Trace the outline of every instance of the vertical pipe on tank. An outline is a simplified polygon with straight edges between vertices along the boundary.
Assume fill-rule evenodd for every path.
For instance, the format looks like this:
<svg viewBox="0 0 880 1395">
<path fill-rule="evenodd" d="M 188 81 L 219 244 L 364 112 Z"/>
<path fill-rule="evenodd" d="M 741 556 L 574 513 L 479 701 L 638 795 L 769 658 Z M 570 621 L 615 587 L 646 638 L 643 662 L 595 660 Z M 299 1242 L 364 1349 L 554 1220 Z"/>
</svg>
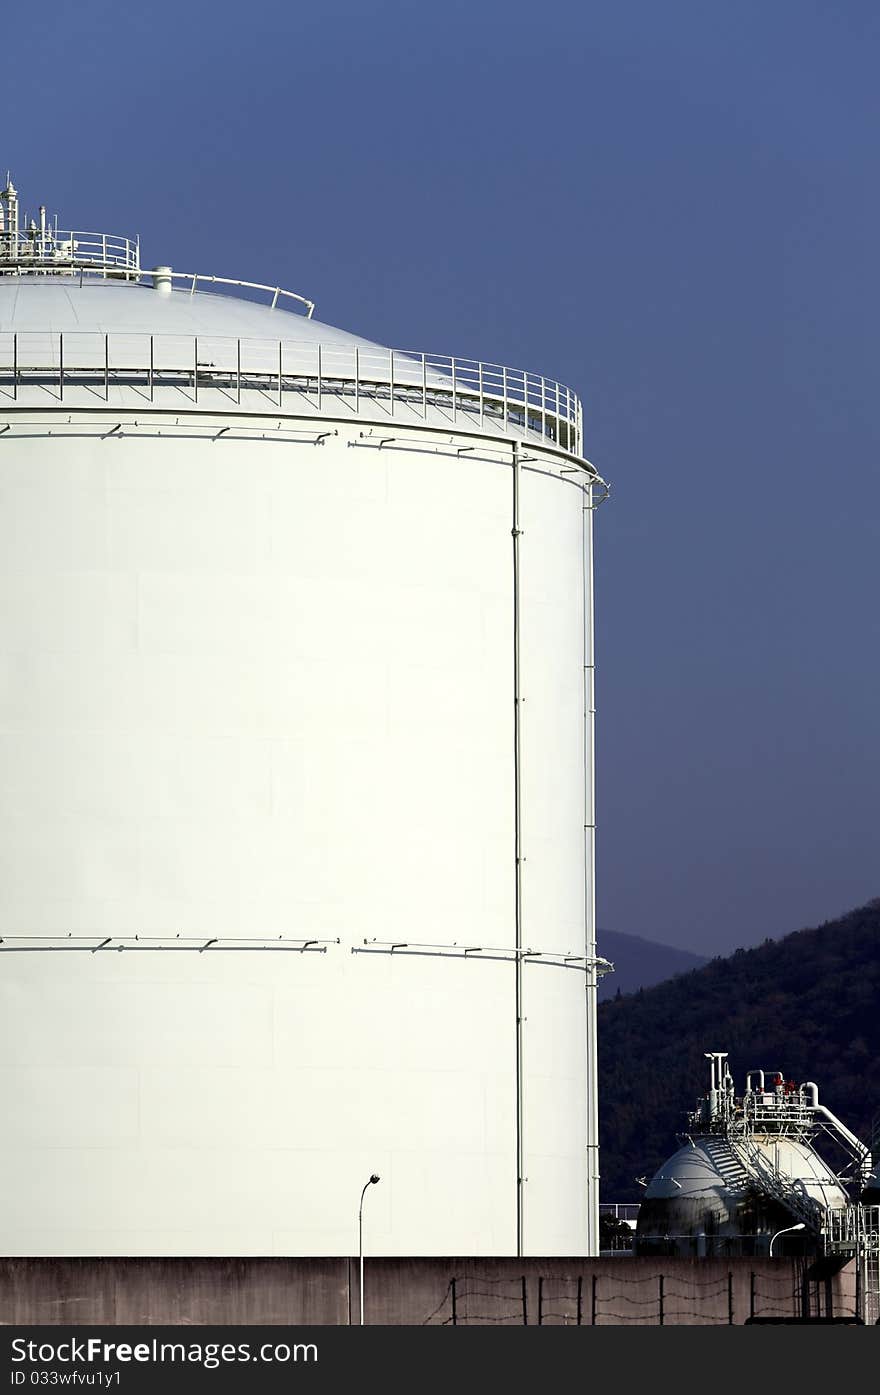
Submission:
<svg viewBox="0 0 880 1395">
<path fill-rule="evenodd" d="M 586 1052 L 587 1255 L 599 1255 L 599 1144 L 597 1046 L 597 996 L 595 892 L 595 784 L 594 780 L 595 726 L 595 670 L 593 624 L 594 603 L 593 584 L 593 487 L 592 483 L 584 488 L 583 528 L 584 636 L 583 678 L 584 696 L 584 782 L 585 804 L 584 833 L 586 1000 L 585 1010 Z"/>
<path fill-rule="evenodd" d="M 514 442 L 512 468 L 513 632 L 514 748 L 515 956 L 515 1029 L 516 1147 L 516 1255 L 523 1256 L 524 1207 L 523 1202 L 524 1173 L 523 1096 L 522 885 L 521 732 L 520 655 L 520 485 L 521 462 L 518 443 Z"/>
</svg>

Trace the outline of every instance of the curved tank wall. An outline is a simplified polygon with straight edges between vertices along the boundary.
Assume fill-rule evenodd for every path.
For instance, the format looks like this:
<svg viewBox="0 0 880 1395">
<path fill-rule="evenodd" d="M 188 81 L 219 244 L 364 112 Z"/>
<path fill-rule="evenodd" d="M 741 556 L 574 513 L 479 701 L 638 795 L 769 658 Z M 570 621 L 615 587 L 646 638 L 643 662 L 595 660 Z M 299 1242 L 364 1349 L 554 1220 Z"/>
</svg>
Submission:
<svg viewBox="0 0 880 1395">
<path fill-rule="evenodd" d="M 512 1254 L 517 1246 L 512 485 L 510 445 L 446 432 L 374 443 L 357 420 L 321 441 L 275 407 L 271 423 L 225 414 L 222 439 L 209 401 L 186 419 L 121 387 L 110 419 L 85 401 L 49 404 L 37 389 L 1 398 L 0 527 L 0 1104 L 6 1124 L 0 1171 L 0 1251 L 7 1255 L 356 1253 L 359 1188 L 373 1170 L 383 1179 L 367 1198 L 368 1249 L 375 1254 Z M 592 890 L 585 824 L 584 632 L 591 557 L 582 477 L 536 442 L 520 472 L 522 943 L 545 957 L 522 963 L 523 1248 L 527 1254 L 584 1254 L 589 1248 L 590 1055 L 583 969 L 564 956 L 583 956 Z M 47 287 L 20 287 L 16 313 L 30 324 Z M 159 300 L 139 287 L 102 287 L 115 293 Z"/>
</svg>

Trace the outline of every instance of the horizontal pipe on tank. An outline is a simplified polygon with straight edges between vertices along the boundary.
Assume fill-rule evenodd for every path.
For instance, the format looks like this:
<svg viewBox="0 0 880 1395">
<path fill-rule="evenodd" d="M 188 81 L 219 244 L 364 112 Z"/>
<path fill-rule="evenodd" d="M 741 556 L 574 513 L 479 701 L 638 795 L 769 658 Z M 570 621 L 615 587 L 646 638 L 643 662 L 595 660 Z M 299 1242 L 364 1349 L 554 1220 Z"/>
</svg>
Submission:
<svg viewBox="0 0 880 1395">
<path fill-rule="evenodd" d="M 363 945 L 352 945 L 351 953 L 366 953 L 403 954 L 428 957 L 467 958 L 478 956 L 484 960 L 499 960 L 542 963 L 558 967 L 575 968 L 585 971 L 598 970 L 600 975 L 613 970 L 613 964 L 601 957 L 592 958 L 563 951 L 549 950 L 539 951 L 528 948 L 477 946 L 459 945 L 454 942 L 450 944 L 424 944 L 401 942 L 364 941 Z"/>
<path fill-rule="evenodd" d="M 253 937 L 212 937 L 207 940 L 201 937 L 106 937 L 95 945 L 90 937 L 0 937 L 0 953 L 195 952 L 253 952 L 326 953 L 328 946 L 342 944 L 341 939 L 296 941 L 266 940 Z M 540 966 L 573 969 L 588 973 L 595 971 L 600 976 L 613 971 L 613 965 L 600 957 L 593 959 L 556 951 L 445 945 L 431 946 L 415 946 L 405 942 L 351 946 L 352 954 L 379 954 L 462 959 L 476 957 L 485 962 L 491 961 L 532 963 Z"/>
<path fill-rule="evenodd" d="M 328 946 L 340 944 L 340 939 L 309 939 L 277 937 L 219 936 L 214 937 L 170 935 L 96 936 L 70 935 L 65 937 L 49 935 L 35 936 L 0 936 L 0 952 L 100 952 L 177 951 L 192 952 L 242 950 L 326 953 Z"/>
<path fill-rule="evenodd" d="M 160 407 L 154 412 L 125 424 L 125 433 L 160 437 L 186 433 L 215 435 L 217 430 L 203 420 L 227 414 L 212 407 L 208 412 L 194 408 Z M 269 435 L 264 428 L 265 413 L 233 408 L 228 414 L 243 419 L 237 428 L 240 435 L 248 431 L 247 439 L 266 441 L 274 440 L 279 444 L 301 442 L 304 438 L 314 441 L 324 433 L 278 424 Z M 546 442 L 541 444 L 542 457 L 527 455 L 520 457 L 523 462 L 533 463 L 546 456 L 553 462 L 567 460 L 594 485 L 600 485 L 605 491 L 594 504 L 584 505 L 585 509 L 595 509 L 610 496 L 610 487 L 587 457 L 572 454 Z M 59 437 L 91 434 L 83 428 L 92 427 L 99 436 L 105 436 L 106 419 L 102 424 L 99 416 L 118 415 L 120 407 L 114 406 L 109 409 L 90 407 L 90 411 L 98 414 L 98 419 L 91 421 L 78 415 L 76 423 L 65 421 L 60 428 L 51 427 L 47 433 Z M 6 409 L 16 419 L 12 425 L 12 435 L 46 434 L 49 420 L 26 417 L 22 413 L 38 410 L 31 404 L 26 407 L 10 407 Z M 450 442 L 436 443 L 433 438 L 436 427 L 429 425 L 424 434 L 410 440 L 410 447 L 440 455 L 454 455 L 458 450 Z M 459 427 L 456 436 L 475 439 L 488 447 L 509 449 L 510 440 Z M 324 412 L 322 420 L 326 423 L 337 422 L 334 435 L 351 423 L 349 418 L 336 418 Z M 289 423 L 311 419 L 298 414 L 284 414 Z M 160 420 L 164 412 L 175 417 L 172 424 Z M 15 432 L 15 426 L 32 429 Z M 350 441 L 348 446 L 358 446 L 360 442 Z M 237 439 L 231 433 L 226 439 Z"/>
</svg>

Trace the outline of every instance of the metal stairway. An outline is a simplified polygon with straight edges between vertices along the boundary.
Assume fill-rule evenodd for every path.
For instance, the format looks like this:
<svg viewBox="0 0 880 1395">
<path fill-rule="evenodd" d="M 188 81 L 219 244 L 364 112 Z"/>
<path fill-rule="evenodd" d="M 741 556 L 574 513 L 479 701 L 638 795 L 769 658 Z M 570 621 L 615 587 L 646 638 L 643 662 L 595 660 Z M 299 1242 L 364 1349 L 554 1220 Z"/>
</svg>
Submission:
<svg viewBox="0 0 880 1395">
<path fill-rule="evenodd" d="M 803 1223 L 811 1230 L 822 1235 L 826 1226 L 827 1208 L 810 1196 L 803 1187 L 790 1177 L 778 1171 L 768 1153 L 758 1146 L 750 1132 L 736 1134 L 732 1131 L 727 1135 L 731 1151 L 745 1170 L 759 1185 L 761 1190 L 776 1200 L 799 1221 Z"/>
<path fill-rule="evenodd" d="M 722 1137 L 712 1140 L 711 1155 L 714 1167 L 732 1192 L 741 1190 L 748 1185 L 752 1177 L 752 1171 L 732 1146 L 731 1140 Z"/>
</svg>

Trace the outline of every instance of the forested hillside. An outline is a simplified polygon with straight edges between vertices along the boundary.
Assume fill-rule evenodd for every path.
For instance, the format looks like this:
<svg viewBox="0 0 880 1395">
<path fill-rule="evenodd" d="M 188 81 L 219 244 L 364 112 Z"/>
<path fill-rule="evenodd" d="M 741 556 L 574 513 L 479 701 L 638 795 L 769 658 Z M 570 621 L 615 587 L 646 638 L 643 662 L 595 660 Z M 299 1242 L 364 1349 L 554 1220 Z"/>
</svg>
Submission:
<svg viewBox="0 0 880 1395">
<path fill-rule="evenodd" d="M 642 1193 L 634 1178 L 654 1171 L 676 1147 L 675 1132 L 684 1128 L 684 1115 L 706 1086 L 705 1051 L 728 1051 L 738 1093 L 748 1070 L 759 1067 L 782 1070 L 787 1077 L 818 1082 L 821 1100 L 865 1141 L 880 1108 L 880 899 L 833 921 L 714 961 L 659 985 L 599 1005 L 600 1116 L 602 1200 L 640 1200 Z"/>
</svg>

